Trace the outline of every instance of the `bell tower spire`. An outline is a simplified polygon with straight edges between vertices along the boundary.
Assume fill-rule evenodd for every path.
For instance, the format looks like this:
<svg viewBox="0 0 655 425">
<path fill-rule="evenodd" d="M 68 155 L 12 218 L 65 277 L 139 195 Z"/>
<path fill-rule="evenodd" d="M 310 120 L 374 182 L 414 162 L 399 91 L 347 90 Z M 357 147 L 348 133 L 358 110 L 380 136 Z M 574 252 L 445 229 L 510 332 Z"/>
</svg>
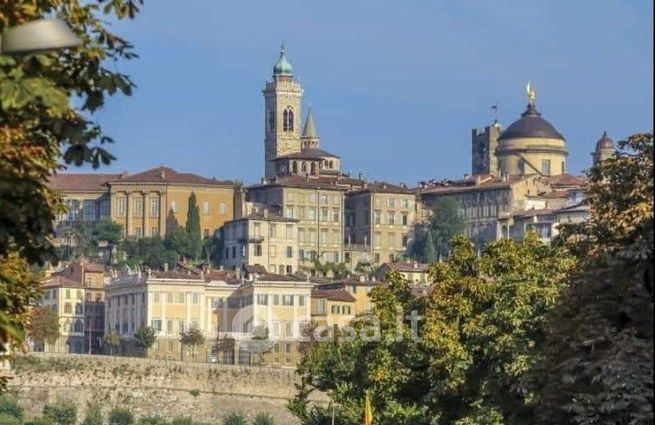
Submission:
<svg viewBox="0 0 655 425">
<path fill-rule="evenodd" d="M 293 68 L 287 58 L 285 45 L 282 43 L 278 60 L 273 69 L 272 81 L 267 81 L 263 94 L 265 101 L 265 177 L 269 179 L 275 177 L 275 165 L 272 161 L 278 157 L 301 151 L 301 107 L 303 91 L 301 84 L 293 77 Z"/>
</svg>

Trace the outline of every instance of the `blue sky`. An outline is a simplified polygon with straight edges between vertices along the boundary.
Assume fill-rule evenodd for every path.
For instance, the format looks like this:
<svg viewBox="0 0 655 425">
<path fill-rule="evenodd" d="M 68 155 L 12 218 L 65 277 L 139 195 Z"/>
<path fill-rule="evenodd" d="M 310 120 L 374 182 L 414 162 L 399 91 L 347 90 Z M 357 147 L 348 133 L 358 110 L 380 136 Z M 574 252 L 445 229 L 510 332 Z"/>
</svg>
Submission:
<svg viewBox="0 0 655 425">
<path fill-rule="evenodd" d="M 115 24 L 115 30 L 135 43 L 140 59 L 115 65 L 117 70 L 131 74 L 138 87 L 133 96 L 112 98 L 97 118 L 117 143 L 110 148 L 118 160 L 103 171 L 137 171 L 162 164 L 206 176 L 255 182 L 263 175 L 263 100 L 261 92 L 277 58 L 281 40 L 286 42 L 288 57 L 305 90 L 304 107 L 312 104 L 323 148 L 342 156 L 342 169 L 374 179 L 411 184 L 430 178 L 458 177 L 470 171 L 470 129 L 490 124 L 493 118 L 490 106 L 498 101 L 500 121 L 505 127 L 518 117 L 526 105 L 524 87 L 529 78 L 536 85 L 538 110 L 568 139 L 570 171 L 579 172 L 590 165 L 592 146 L 606 128 L 615 140 L 653 128 L 653 4 L 647 1 L 513 1 L 491 0 L 463 1 L 267 1 L 151 0 L 135 21 Z"/>
</svg>

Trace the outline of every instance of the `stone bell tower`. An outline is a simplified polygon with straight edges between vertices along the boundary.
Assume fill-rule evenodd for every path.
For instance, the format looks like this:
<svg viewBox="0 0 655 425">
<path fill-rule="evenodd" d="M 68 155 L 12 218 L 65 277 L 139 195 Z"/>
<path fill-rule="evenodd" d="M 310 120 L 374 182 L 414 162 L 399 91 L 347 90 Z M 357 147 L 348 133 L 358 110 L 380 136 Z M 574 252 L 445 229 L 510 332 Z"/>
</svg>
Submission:
<svg viewBox="0 0 655 425">
<path fill-rule="evenodd" d="M 294 79 L 292 65 L 287 61 L 284 45 L 282 45 L 278 62 L 273 69 L 272 81 L 267 81 L 263 94 L 265 101 L 265 178 L 270 179 L 275 176 L 275 165 L 272 161 L 278 157 L 301 151 L 301 106 L 303 91 L 300 82 Z"/>
</svg>

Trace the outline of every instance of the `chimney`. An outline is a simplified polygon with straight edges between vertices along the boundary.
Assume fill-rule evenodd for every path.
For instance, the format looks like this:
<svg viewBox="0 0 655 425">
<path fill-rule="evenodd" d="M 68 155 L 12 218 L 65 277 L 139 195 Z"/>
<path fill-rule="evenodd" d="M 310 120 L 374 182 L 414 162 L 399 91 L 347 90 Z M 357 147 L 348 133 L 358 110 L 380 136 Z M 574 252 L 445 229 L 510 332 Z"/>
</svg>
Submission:
<svg viewBox="0 0 655 425">
<path fill-rule="evenodd" d="M 479 175 L 475 175 L 475 183 L 476 185 L 480 185 L 482 180 L 482 177 Z"/>
<path fill-rule="evenodd" d="M 168 263 L 164 263 L 163 265 L 164 271 L 168 271 L 169 267 Z"/>
<path fill-rule="evenodd" d="M 416 269 L 418 268 L 418 264 L 417 261 L 414 261 L 413 264 L 413 268 Z"/>
<path fill-rule="evenodd" d="M 266 208 L 264 208 L 262 212 L 263 212 L 263 214 L 264 218 L 268 218 L 268 209 Z"/>
<path fill-rule="evenodd" d="M 162 167 L 160 170 L 160 176 L 163 181 L 165 178 L 165 169 Z"/>
</svg>

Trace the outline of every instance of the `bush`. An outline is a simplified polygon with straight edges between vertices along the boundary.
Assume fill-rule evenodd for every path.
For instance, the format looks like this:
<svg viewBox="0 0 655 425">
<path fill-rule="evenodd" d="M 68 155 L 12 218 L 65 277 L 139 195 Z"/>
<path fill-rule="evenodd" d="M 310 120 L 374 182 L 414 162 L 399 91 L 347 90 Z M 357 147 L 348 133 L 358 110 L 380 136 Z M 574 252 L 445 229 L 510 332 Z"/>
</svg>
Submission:
<svg viewBox="0 0 655 425">
<path fill-rule="evenodd" d="M 224 425 L 247 425 L 247 423 L 245 417 L 240 413 L 236 412 L 232 412 L 225 416 L 222 423 Z"/>
<path fill-rule="evenodd" d="M 119 408 L 113 408 L 109 415 L 109 425 L 134 425 L 134 416 L 129 409 Z"/>
<path fill-rule="evenodd" d="M 18 418 L 10 414 L 6 413 L 0 413 L 0 424 L 5 425 L 21 425 L 22 421 Z"/>
<path fill-rule="evenodd" d="M 17 397 L 15 395 L 6 393 L 7 394 L 0 394 L 0 415 L 11 416 L 19 420 L 22 420 L 24 415 L 24 411 L 22 407 L 19 406 Z"/>
<path fill-rule="evenodd" d="M 168 425 L 167 421 L 161 417 L 159 416 L 150 416 L 146 417 L 143 417 L 139 420 L 138 425 Z"/>
<path fill-rule="evenodd" d="M 194 423 L 191 418 L 187 417 L 180 417 L 176 418 L 172 421 L 171 425 L 194 425 Z"/>
<path fill-rule="evenodd" d="M 269 413 L 265 412 L 260 412 L 255 418 L 252 423 L 252 425 L 274 425 L 274 421 L 272 416 Z"/>
<path fill-rule="evenodd" d="M 49 404 L 43 407 L 43 416 L 54 424 L 57 425 L 74 425 L 77 421 L 77 407 L 75 403 L 69 400 L 63 400 L 59 399 L 53 404 Z"/>
<path fill-rule="evenodd" d="M 83 420 L 82 425 L 104 425 L 101 409 L 99 405 L 93 404 L 88 404 L 86 409 L 84 422 Z"/>
<path fill-rule="evenodd" d="M 25 421 L 23 425 L 54 425 L 54 424 L 51 419 L 49 419 L 45 417 L 39 417 L 41 418 L 36 418 L 29 420 Z"/>
</svg>

